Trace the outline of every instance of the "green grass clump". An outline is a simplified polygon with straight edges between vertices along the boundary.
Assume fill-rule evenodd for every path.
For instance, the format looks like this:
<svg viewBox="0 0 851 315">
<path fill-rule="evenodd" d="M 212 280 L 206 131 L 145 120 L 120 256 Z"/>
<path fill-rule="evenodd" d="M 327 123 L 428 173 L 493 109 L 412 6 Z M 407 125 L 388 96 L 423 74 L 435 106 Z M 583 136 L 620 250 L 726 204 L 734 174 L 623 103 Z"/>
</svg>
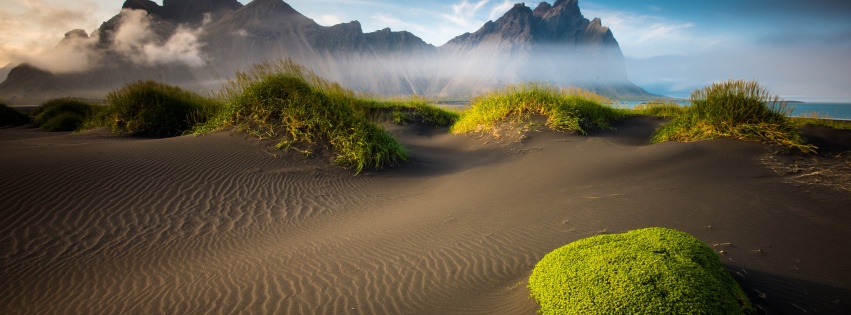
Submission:
<svg viewBox="0 0 851 315">
<path fill-rule="evenodd" d="M 19 125 L 26 124 L 30 122 L 30 117 L 11 107 L 4 103 L 0 102 L 0 127 Z"/>
<path fill-rule="evenodd" d="M 33 121 L 43 129 L 49 131 L 74 131 L 80 128 L 88 116 L 94 111 L 95 105 L 79 100 L 72 98 L 58 98 L 49 100 L 43 103 L 32 112 Z"/>
<path fill-rule="evenodd" d="M 744 314 L 755 313 L 751 303 L 711 248 L 688 234 L 671 229 L 659 228 L 645 228 L 620 234 L 602 235 L 582 239 L 559 248 L 547 254 L 536 265 L 527 283 L 532 296 L 541 307 L 540 314 Z"/>
<path fill-rule="evenodd" d="M 675 103 L 654 101 L 646 103 L 640 104 L 631 109 L 632 113 L 639 115 L 651 116 L 664 118 L 673 117 L 680 115 L 686 111 L 687 107 Z"/>
<path fill-rule="evenodd" d="M 217 112 L 220 106 L 216 101 L 182 89 L 178 87 L 152 81 L 139 81 L 115 90 L 109 93 L 106 98 L 108 106 L 104 113 L 95 118 L 116 133 L 122 134 L 152 136 L 175 136 L 183 134 L 189 131 L 199 124 L 203 123 Z"/>
<path fill-rule="evenodd" d="M 601 104 L 611 102 L 601 96 L 579 89 L 562 89 L 549 85 L 537 83 L 526 83 L 515 85 L 510 85 L 492 92 L 474 97 L 471 101 L 471 107 L 466 111 L 462 113 L 460 118 L 451 128 L 451 132 L 458 134 L 463 133 L 488 131 L 493 129 L 497 123 L 511 117 L 519 119 L 527 119 L 531 115 L 543 115 L 547 117 L 546 125 L 550 128 L 556 130 L 572 130 L 584 134 L 588 128 L 612 129 L 612 123 L 626 115 L 625 111 L 612 108 Z"/>
<path fill-rule="evenodd" d="M 807 152 L 814 152 L 814 147 L 806 144 L 787 117 L 792 112 L 779 97 L 771 95 L 755 81 L 732 80 L 714 84 L 693 92 L 690 97 L 691 105 L 667 124 L 661 127 L 652 138 L 651 142 L 676 141 L 690 141 L 728 137 L 745 140 L 765 141 Z"/>
<path fill-rule="evenodd" d="M 313 155 L 309 145 L 324 142 L 330 143 L 333 149 L 335 163 L 353 168 L 358 174 L 367 168 L 381 168 L 408 159 L 408 154 L 401 144 L 385 130 L 370 120 L 363 105 L 366 101 L 358 98 L 350 91 L 334 83 L 330 83 L 291 61 L 287 60 L 274 63 L 266 63 L 255 66 L 246 72 L 241 72 L 225 86 L 218 96 L 225 105 L 218 115 L 196 130 L 200 132 L 231 128 L 263 138 L 276 140 L 278 149 L 297 148 L 308 144 L 307 148 L 298 149 L 305 155 Z"/>
<path fill-rule="evenodd" d="M 851 130 L 851 121 L 847 120 L 840 120 L 832 119 L 827 115 L 815 113 L 810 113 L 803 116 L 790 118 L 791 123 L 798 127 L 807 126 L 819 126 L 828 127 L 836 129 L 840 129 Z"/>
<path fill-rule="evenodd" d="M 358 107 L 367 111 L 370 116 L 392 121 L 394 123 L 400 125 L 405 125 L 412 121 L 419 121 L 427 125 L 435 127 L 449 127 L 459 119 L 459 113 L 443 109 L 434 105 L 425 99 L 417 96 L 402 99 L 380 100 L 361 97 L 358 103 Z"/>
</svg>

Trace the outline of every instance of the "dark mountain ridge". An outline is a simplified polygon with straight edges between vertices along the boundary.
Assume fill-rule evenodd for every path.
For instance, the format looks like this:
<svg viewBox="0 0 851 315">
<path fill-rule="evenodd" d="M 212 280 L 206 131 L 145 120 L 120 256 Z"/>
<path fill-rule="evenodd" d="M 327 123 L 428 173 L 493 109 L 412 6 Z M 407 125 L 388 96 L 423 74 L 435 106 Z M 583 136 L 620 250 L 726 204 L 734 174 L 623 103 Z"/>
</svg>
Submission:
<svg viewBox="0 0 851 315">
<path fill-rule="evenodd" d="M 61 72 L 40 69 L 31 64 L 19 65 L 0 86 L 0 97 L 15 103 L 35 103 L 45 99 L 63 96 L 100 98 L 108 91 L 133 81 L 151 79 L 178 85 L 204 93 L 215 90 L 237 71 L 263 61 L 289 58 L 312 69 L 319 75 L 355 90 L 388 95 L 416 94 L 437 97 L 465 98 L 482 91 L 521 81 L 545 81 L 560 85 L 577 85 L 617 98 L 650 98 L 655 96 L 629 82 L 626 76 L 622 53 L 611 31 L 599 19 L 587 20 L 580 12 L 577 0 L 560 0 L 551 5 L 543 1 L 533 10 L 521 2 L 497 20 L 486 22 L 477 32 L 462 34 L 438 48 L 406 31 L 395 32 L 387 28 L 365 34 L 358 20 L 327 27 L 320 25 L 281 0 L 255 0 L 245 5 L 233 0 L 165 0 L 161 6 L 149 0 L 126 0 L 121 13 L 104 23 L 90 35 L 80 29 L 69 32 L 60 44 L 85 52 L 91 64 L 87 70 Z M 26 88 L 23 82 L 41 82 Z"/>
</svg>

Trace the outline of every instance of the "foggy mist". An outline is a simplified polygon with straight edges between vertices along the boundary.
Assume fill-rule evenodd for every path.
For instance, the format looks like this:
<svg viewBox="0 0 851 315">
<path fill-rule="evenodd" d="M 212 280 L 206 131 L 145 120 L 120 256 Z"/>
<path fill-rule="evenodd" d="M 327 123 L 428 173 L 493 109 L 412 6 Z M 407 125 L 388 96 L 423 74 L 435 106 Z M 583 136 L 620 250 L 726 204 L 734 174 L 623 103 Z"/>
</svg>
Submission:
<svg viewBox="0 0 851 315">
<path fill-rule="evenodd" d="M 848 61 L 848 48 L 840 47 L 819 47 L 800 45 L 781 46 L 766 44 L 736 47 L 688 56 L 664 56 L 642 59 L 627 59 L 627 68 L 630 80 L 653 93 L 677 97 L 687 98 L 692 91 L 715 82 L 730 79 L 757 80 L 773 93 L 790 100 L 839 102 L 851 100 L 851 65 Z"/>
</svg>

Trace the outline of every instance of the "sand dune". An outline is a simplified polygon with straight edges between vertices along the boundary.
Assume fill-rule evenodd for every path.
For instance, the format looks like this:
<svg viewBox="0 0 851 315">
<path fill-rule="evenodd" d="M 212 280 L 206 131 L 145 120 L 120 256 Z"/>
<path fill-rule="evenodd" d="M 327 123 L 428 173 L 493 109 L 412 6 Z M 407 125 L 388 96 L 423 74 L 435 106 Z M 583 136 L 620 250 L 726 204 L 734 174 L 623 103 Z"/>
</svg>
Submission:
<svg viewBox="0 0 851 315">
<path fill-rule="evenodd" d="M 595 132 L 586 137 L 546 131 L 534 133 L 521 142 L 454 135 L 414 125 L 406 127 L 388 126 L 412 152 L 413 160 L 396 168 L 354 176 L 321 157 L 310 159 L 270 152 L 264 143 L 240 135 L 223 133 L 162 139 L 125 138 L 98 131 L 75 134 L 51 134 L 25 128 L 0 129 L 0 274 L 0 312 L 7 314 L 122 314 L 126 313 L 215 314 L 254 313 L 297 314 L 534 314 L 537 307 L 525 286 L 533 266 L 545 253 L 581 237 L 651 226 L 662 226 L 684 230 L 714 247 L 755 304 L 768 314 L 842 313 L 851 307 L 851 211 L 851 196 L 840 191 L 796 186 L 761 163 L 770 151 L 763 145 L 730 140 L 645 145 L 658 120 L 636 117 L 620 124 L 617 131 Z"/>
</svg>

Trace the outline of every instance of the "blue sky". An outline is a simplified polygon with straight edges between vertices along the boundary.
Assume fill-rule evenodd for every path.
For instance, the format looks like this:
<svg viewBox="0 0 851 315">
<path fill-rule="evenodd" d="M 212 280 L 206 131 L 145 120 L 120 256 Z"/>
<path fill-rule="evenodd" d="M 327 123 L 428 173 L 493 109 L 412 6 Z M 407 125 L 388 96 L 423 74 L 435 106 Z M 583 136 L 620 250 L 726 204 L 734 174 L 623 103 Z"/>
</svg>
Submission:
<svg viewBox="0 0 851 315">
<path fill-rule="evenodd" d="M 604 25 L 611 28 L 624 53 L 630 80 L 652 92 L 677 97 L 687 97 L 692 90 L 720 80 L 733 79 L 758 80 L 772 92 L 788 99 L 812 101 L 851 101 L 851 0 L 748 0 L 685 1 L 663 0 L 634 1 L 628 0 L 579 0 L 580 7 L 586 18 L 600 17 Z M 298 11 L 324 25 L 358 20 L 366 32 L 389 27 L 395 31 L 406 30 L 438 46 L 455 36 L 476 30 L 486 21 L 498 18 L 516 2 L 505 0 L 451 0 L 429 1 L 351 0 L 284 0 Z M 0 5 L 0 65 L 51 49 L 67 30 L 78 28 L 90 31 L 118 12 L 122 2 L 113 0 L 4 0 Z M 526 3 L 534 8 L 536 1 Z"/>
</svg>

